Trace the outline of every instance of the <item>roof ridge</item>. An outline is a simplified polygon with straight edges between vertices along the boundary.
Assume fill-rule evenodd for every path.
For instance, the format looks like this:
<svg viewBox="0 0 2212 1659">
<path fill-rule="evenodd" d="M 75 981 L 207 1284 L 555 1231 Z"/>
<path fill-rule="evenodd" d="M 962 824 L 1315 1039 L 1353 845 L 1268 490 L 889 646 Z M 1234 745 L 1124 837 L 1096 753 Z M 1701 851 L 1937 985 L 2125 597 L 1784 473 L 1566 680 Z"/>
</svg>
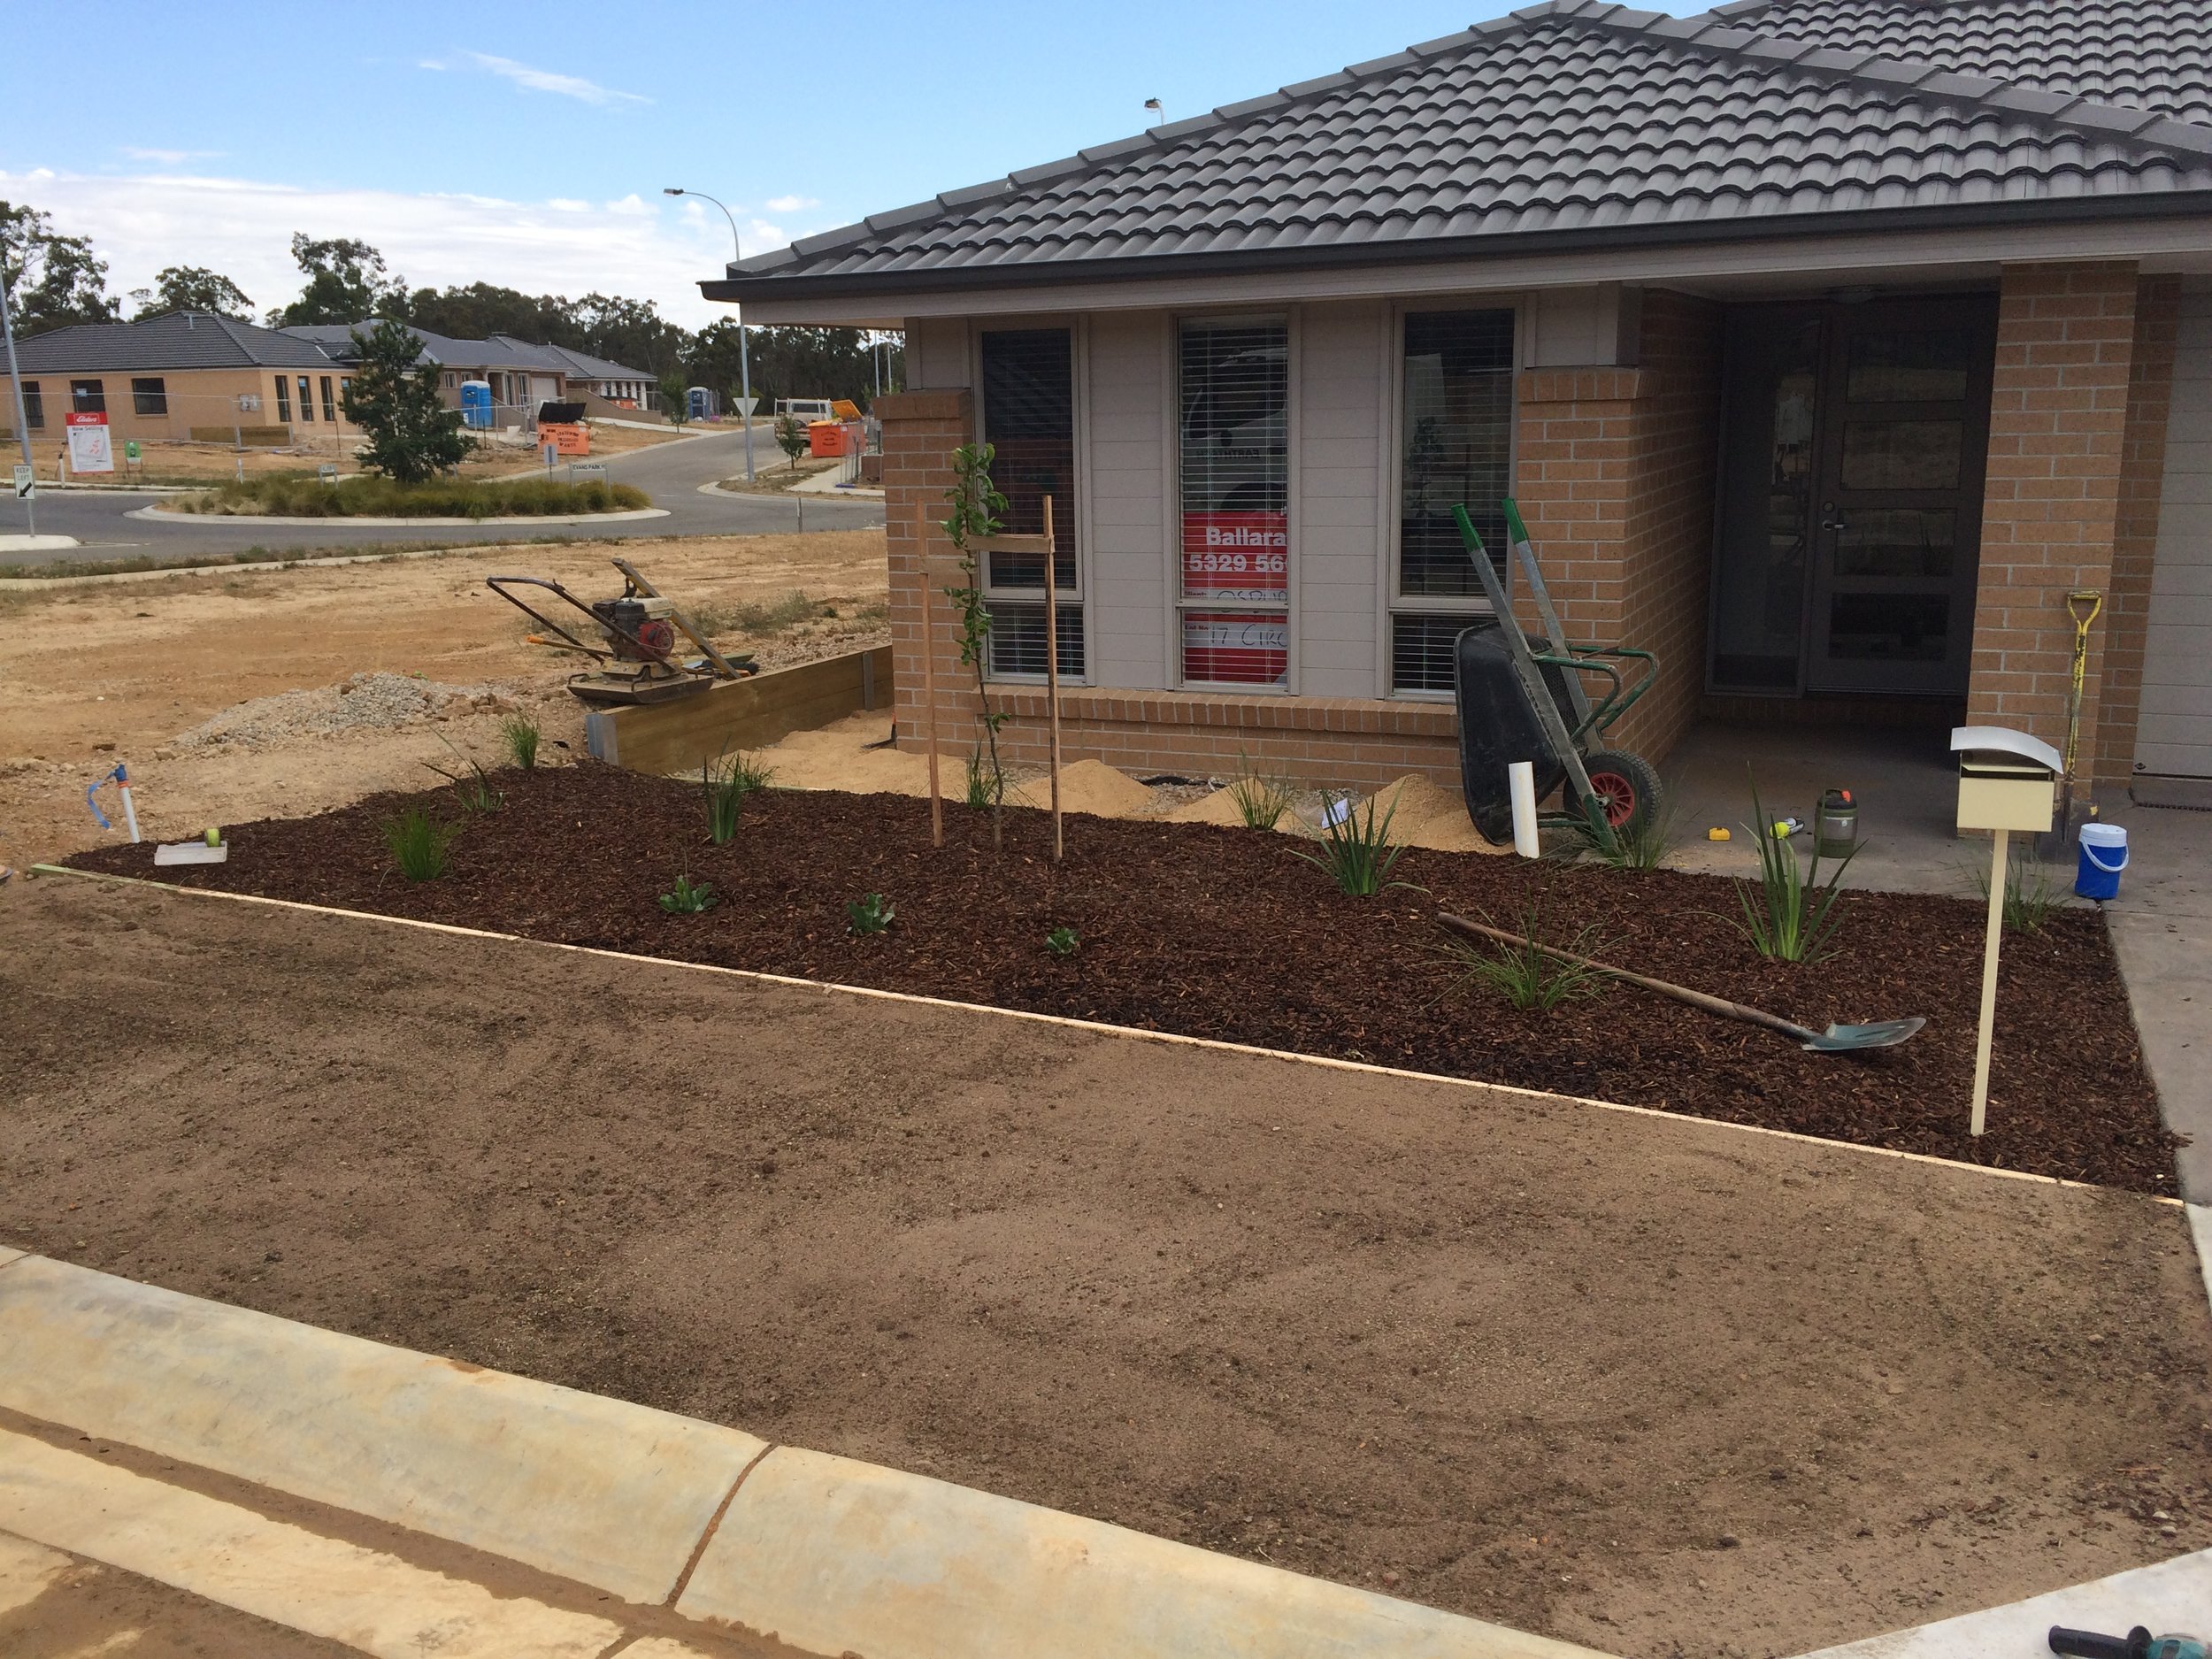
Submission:
<svg viewBox="0 0 2212 1659">
<path fill-rule="evenodd" d="M 1928 62 L 1872 52 L 1845 50 L 1762 34 L 1738 22 L 1770 8 L 1774 0 L 1731 0 L 1705 12 L 1679 18 L 1608 0 L 1548 0 L 1511 15 L 1530 24 L 1554 22 L 1685 47 L 1772 69 L 1793 69 L 1835 83 L 1862 85 L 2027 119 L 2062 129 L 2077 129 L 2100 141 L 2122 140 L 2152 149 L 2212 157 L 2212 127 L 2135 107 L 2043 92 L 1998 78 L 1960 74 Z"/>
</svg>

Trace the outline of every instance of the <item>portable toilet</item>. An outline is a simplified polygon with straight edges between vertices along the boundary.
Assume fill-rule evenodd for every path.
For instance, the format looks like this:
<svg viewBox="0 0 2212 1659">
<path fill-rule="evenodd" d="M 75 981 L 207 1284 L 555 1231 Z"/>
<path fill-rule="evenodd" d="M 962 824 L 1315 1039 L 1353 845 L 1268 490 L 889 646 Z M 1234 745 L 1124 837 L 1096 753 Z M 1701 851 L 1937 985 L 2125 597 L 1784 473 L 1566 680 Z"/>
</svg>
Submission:
<svg viewBox="0 0 2212 1659">
<path fill-rule="evenodd" d="M 709 420 L 717 418 L 717 398 L 713 388 L 694 385 L 687 389 L 687 408 L 690 419 Z"/>
<path fill-rule="evenodd" d="M 464 426 L 488 430 L 494 423 L 494 403 L 491 386 L 485 380 L 471 380 L 463 382 L 459 388 Z"/>
</svg>

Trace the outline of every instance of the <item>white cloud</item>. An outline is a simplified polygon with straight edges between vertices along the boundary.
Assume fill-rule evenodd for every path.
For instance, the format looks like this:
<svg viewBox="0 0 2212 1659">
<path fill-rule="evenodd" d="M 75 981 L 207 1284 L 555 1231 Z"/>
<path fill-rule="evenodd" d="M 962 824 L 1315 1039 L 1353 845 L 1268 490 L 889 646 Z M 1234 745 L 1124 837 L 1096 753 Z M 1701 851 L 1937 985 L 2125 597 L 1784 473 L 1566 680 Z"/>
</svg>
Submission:
<svg viewBox="0 0 2212 1659">
<path fill-rule="evenodd" d="M 749 221 L 749 246 L 748 257 L 786 245 L 790 239 L 780 227 L 757 219 Z"/>
<path fill-rule="evenodd" d="M 472 51 L 465 55 L 480 67 L 530 90 L 550 93 L 600 106 L 626 103 L 649 104 L 652 100 L 642 96 L 605 88 L 587 79 L 533 67 L 503 57 Z M 425 67 L 445 67 L 442 64 Z"/>
<path fill-rule="evenodd" d="M 482 280 L 535 294 L 600 292 L 653 300 L 673 319 L 694 328 L 730 315 L 727 307 L 702 299 L 695 283 L 719 277 L 729 255 L 726 226 L 692 227 L 636 195 L 599 206 L 570 199 L 531 204 L 483 196 L 357 189 L 309 190 L 257 180 L 180 173 L 95 176 L 40 169 L 0 173 L 0 199 L 26 201 L 50 212 L 73 234 L 88 234 L 111 266 L 110 288 L 119 295 L 149 284 L 161 267 L 180 264 L 208 266 L 233 278 L 264 311 L 297 295 L 303 280 L 288 256 L 291 234 L 359 237 L 375 246 L 411 286 L 446 286 Z M 748 255 L 780 244 L 780 234 L 757 224 L 747 242 Z"/>
<path fill-rule="evenodd" d="M 564 212 L 587 212 L 590 211 L 590 204 L 587 201 L 575 198 L 555 197 L 549 199 L 546 204 L 549 208 Z"/>
<path fill-rule="evenodd" d="M 771 211 L 781 214 L 787 214 L 800 211 L 820 205 L 818 200 L 795 196 L 787 195 L 768 199 L 764 205 Z"/>
<path fill-rule="evenodd" d="M 192 160 L 213 158 L 224 153 L 216 151 L 162 149 L 126 145 L 119 147 L 119 153 L 131 159 L 165 165 L 178 165 Z"/>
</svg>

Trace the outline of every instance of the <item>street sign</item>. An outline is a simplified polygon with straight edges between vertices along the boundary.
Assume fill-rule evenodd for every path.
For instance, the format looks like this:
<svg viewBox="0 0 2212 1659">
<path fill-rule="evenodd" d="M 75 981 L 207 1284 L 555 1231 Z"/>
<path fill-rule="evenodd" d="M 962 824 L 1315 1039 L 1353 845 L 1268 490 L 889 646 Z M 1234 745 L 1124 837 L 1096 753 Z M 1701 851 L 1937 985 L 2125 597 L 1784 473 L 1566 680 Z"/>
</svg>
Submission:
<svg viewBox="0 0 2212 1659">
<path fill-rule="evenodd" d="M 13 468 L 14 494 L 18 499 L 27 500 L 34 499 L 35 491 L 35 474 L 32 466 L 25 464 L 16 464 Z"/>
<path fill-rule="evenodd" d="M 124 447 L 124 456 L 127 462 L 135 463 L 140 461 L 142 457 L 141 446 L 137 441 L 126 441 Z"/>
<path fill-rule="evenodd" d="M 71 412 L 65 416 L 68 461 L 72 474 L 113 472 L 115 469 L 106 414 L 103 413 Z"/>
<path fill-rule="evenodd" d="M 334 485 L 338 481 L 339 469 L 335 464 L 325 463 L 318 465 L 319 482 Z"/>
<path fill-rule="evenodd" d="M 743 418 L 749 419 L 760 403 L 760 399 L 756 396 L 752 397 L 741 396 L 733 400 L 733 406 Z"/>
</svg>

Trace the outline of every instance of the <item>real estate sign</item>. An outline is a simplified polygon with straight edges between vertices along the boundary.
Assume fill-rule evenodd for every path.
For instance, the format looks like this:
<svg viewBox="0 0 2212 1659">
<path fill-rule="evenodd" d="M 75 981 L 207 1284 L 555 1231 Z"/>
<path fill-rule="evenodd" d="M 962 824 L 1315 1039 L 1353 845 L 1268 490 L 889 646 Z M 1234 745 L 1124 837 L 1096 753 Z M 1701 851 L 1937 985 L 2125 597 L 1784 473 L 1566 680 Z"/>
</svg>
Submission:
<svg viewBox="0 0 2212 1659">
<path fill-rule="evenodd" d="M 115 465 L 105 412 L 69 412 L 65 417 L 68 463 L 72 475 L 114 472 Z"/>
</svg>

